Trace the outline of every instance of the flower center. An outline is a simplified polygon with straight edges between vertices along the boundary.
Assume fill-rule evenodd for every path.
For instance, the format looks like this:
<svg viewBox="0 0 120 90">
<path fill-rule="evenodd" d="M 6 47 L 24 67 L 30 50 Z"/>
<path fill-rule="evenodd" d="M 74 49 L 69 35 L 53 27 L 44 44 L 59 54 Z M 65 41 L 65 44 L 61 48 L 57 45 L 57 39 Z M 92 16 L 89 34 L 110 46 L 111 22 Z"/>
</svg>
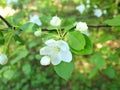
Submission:
<svg viewBox="0 0 120 90">
<path fill-rule="evenodd" d="M 56 46 L 56 47 L 53 48 L 53 50 L 56 54 L 57 53 L 60 51 L 60 48 Z"/>
</svg>

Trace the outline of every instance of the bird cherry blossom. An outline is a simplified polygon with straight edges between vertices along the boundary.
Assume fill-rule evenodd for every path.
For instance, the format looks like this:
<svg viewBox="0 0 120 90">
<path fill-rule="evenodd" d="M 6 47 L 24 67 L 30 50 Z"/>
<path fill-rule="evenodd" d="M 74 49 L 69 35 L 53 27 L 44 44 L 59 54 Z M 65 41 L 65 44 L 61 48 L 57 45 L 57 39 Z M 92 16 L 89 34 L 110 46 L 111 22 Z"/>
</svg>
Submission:
<svg viewBox="0 0 120 90">
<path fill-rule="evenodd" d="M 69 62 L 68 63 L 72 61 L 72 53 L 71 53 L 68 45 L 67 42 L 66 42 L 62 40 L 55 40 L 51 39 L 45 42 L 46 46 L 40 49 L 40 55 L 44 55 L 43 56 L 40 62 L 42 66 L 43 65 L 49 65 L 51 62 L 53 65 L 57 65 L 61 63 L 61 61 L 65 62 Z"/>
</svg>

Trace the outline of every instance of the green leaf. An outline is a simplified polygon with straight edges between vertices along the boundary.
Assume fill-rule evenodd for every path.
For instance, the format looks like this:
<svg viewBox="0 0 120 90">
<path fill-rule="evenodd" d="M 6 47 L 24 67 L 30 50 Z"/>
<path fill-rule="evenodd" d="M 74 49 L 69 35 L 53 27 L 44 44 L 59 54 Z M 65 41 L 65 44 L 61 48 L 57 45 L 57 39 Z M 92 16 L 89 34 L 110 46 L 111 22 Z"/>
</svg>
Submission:
<svg viewBox="0 0 120 90">
<path fill-rule="evenodd" d="M 29 22 L 25 24 L 20 27 L 19 28 L 24 31 L 29 32 L 33 32 L 37 30 L 38 30 L 39 26 L 37 24 L 30 22 Z"/>
<path fill-rule="evenodd" d="M 22 69 L 25 74 L 28 75 L 29 75 L 31 71 L 31 67 L 30 64 L 26 63 L 27 64 L 23 65 Z"/>
<path fill-rule="evenodd" d="M 2 32 L 0 30 L 0 45 L 3 45 L 5 42 L 4 36 Z"/>
<path fill-rule="evenodd" d="M 80 50 L 84 49 L 85 45 L 85 39 L 83 35 L 84 34 L 82 34 L 78 31 L 72 31 L 74 32 L 69 32 L 68 35 L 68 43 L 71 49 L 76 51 L 80 51 Z"/>
<path fill-rule="evenodd" d="M 74 68 L 74 63 L 72 62 L 68 63 L 64 62 L 62 62 L 58 65 L 54 66 L 54 69 L 59 76 L 64 79 L 67 80 L 69 79 L 71 75 Z"/>
<path fill-rule="evenodd" d="M 75 26 L 71 25 L 68 25 L 70 26 L 65 27 L 64 31 L 67 32 L 73 28 Z"/>
<path fill-rule="evenodd" d="M 120 26 L 120 17 L 116 17 L 112 19 L 110 19 L 105 21 L 104 23 L 111 26 Z"/>
<path fill-rule="evenodd" d="M 87 55 L 92 53 L 93 48 L 92 43 L 88 36 L 84 35 L 86 44 L 83 50 L 77 51 L 71 49 L 72 52 L 76 54 L 83 55 Z"/>
<path fill-rule="evenodd" d="M 109 77 L 109 78 L 113 79 L 115 76 L 115 70 L 113 68 L 109 67 L 107 67 L 104 71 L 103 69 L 103 73 Z"/>
</svg>

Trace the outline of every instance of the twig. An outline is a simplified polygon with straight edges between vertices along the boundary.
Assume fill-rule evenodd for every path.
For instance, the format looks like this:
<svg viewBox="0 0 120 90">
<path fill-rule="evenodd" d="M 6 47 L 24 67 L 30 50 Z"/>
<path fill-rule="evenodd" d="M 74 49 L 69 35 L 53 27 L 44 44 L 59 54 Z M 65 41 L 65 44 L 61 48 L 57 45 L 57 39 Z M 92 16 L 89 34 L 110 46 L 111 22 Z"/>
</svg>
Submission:
<svg viewBox="0 0 120 90">
<path fill-rule="evenodd" d="M 102 24 L 88 24 L 88 27 L 96 27 L 94 28 L 99 27 L 113 27 L 108 25 Z"/>
<path fill-rule="evenodd" d="M 12 28 L 13 26 L 4 18 L 0 15 L 0 17 L 5 23 L 8 27 Z"/>
</svg>

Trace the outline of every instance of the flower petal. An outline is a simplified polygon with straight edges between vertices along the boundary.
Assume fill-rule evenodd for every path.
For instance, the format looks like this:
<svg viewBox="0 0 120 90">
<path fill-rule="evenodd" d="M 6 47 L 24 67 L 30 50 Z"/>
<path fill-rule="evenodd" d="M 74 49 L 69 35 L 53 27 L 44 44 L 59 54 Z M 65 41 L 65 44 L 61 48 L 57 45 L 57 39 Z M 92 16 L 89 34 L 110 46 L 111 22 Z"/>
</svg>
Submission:
<svg viewBox="0 0 120 90">
<path fill-rule="evenodd" d="M 65 62 L 69 62 L 72 61 L 72 53 L 69 51 L 60 51 L 59 56 L 61 60 Z"/>
<path fill-rule="evenodd" d="M 52 50 L 52 47 L 46 46 L 40 49 L 40 55 L 50 55 Z"/>
<path fill-rule="evenodd" d="M 44 43 L 47 45 L 53 45 L 56 41 L 53 39 L 49 39 L 51 40 L 48 40 Z"/>
<path fill-rule="evenodd" d="M 66 42 L 62 40 L 59 40 L 56 42 L 58 47 L 64 51 L 69 50 L 69 46 L 68 46 L 67 42 Z"/>
<path fill-rule="evenodd" d="M 52 55 L 51 58 L 51 63 L 54 65 L 58 65 L 61 61 L 60 57 L 56 54 L 57 55 Z"/>
<path fill-rule="evenodd" d="M 50 57 L 49 56 L 45 56 L 41 58 L 43 59 L 40 60 L 40 64 L 42 65 L 46 65 L 45 66 L 50 64 Z"/>
</svg>

